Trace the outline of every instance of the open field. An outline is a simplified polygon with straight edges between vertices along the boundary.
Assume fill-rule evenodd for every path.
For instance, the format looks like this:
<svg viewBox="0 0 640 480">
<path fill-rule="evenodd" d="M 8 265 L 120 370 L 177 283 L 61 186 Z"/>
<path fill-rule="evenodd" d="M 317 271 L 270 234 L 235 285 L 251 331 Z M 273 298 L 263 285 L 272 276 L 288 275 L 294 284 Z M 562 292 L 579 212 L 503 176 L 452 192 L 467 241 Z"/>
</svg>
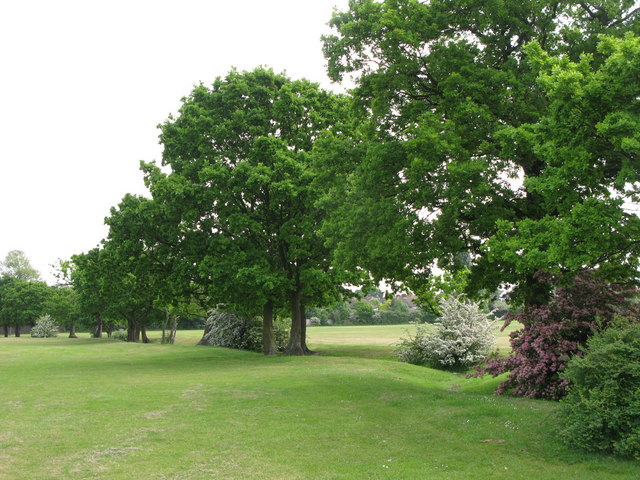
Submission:
<svg viewBox="0 0 640 480">
<path fill-rule="evenodd" d="M 498 379 L 467 379 L 462 376 L 389 361 L 390 346 L 405 326 L 382 327 L 318 327 L 309 329 L 310 346 L 321 354 L 302 358 L 274 357 L 210 347 L 194 347 L 202 332 L 178 332 L 179 345 L 146 345 L 87 338 L 0 339 L 1 382 L 0 387 L 0 480 L 81 479 L 192 480 L 209 479 L 556 479 L 639 479 L 640 463 L 568 451 L 552 435 L 554 403 L 492 396 Z"/>
</svg>

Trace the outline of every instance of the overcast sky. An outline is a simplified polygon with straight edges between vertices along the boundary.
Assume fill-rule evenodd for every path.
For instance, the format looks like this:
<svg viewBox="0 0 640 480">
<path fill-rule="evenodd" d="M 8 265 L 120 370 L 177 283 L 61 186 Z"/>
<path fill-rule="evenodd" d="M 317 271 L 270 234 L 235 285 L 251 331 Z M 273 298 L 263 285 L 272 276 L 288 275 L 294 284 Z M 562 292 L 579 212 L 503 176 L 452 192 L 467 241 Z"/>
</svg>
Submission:
<svg viewBox="0 0 640 480">
<path fill-rule="evenodd" d="M 199 81 L 208 84 L 234 67 L 245 71 L 264 64 L 295 78 L 305 77 L 329 88 L 319 36 L 330 31 L 327 25 L 334 6 L 344 10 L 348 0 L 181 0 L 177 1 L 149 0 L 19 0 L 0 3 L 0 261 L 11 250 L 23 250 L 45 279 L 51 283 L 51 264 L 95 247 L 106 234 L 103 219 L 125 194 L 145 192 L 138 166 L 140 160 L 160 160 L 161 153 L 156 126 L 178 110 L 181 100 Z"/>
</svg>

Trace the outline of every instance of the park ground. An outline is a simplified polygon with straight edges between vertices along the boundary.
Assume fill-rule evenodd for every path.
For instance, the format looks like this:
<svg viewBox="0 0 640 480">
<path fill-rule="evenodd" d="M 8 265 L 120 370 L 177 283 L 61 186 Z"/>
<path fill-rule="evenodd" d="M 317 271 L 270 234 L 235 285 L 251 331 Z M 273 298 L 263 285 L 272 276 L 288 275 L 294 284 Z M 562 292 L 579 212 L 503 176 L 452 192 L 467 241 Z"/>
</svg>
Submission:
<svg viewBox="0 0 640 480">
<path fill-rule="evenodd" d="M 401 363 L 393 359 L 393 346 L 409 326 L 312 327 L 308 329 L 309 345 L 320 354 L 306 357 L 266 357 L 255 353 L 196 346 L 202 331 L 178 331 L 177 345 L 133 344 L 103 339 L 79 338 L 34 339 L 29 337 L 0 339 L 0 413 L 0 480 L 87 479 L 134 480 L 287 479 L 567 479 L 640 479 L 640 462 L 571 451 L 558 442 L 554 434 L 556 403 L 492 395 L 500 378 L 469 379 L 464 376 Z M 505 332 L 497 339 L 502 352 L 509 348 Z"/>
</svg>

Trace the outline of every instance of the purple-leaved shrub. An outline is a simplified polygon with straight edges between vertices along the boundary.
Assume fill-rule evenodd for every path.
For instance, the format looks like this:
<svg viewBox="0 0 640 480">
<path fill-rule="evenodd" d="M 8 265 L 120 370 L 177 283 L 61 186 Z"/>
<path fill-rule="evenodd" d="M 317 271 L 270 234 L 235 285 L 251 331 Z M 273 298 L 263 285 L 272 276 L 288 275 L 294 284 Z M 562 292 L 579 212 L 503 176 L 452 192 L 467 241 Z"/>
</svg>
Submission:
<svg viewBox="0 0 640 480">
<path fill-rule="evenodd" d="M 606 328 L 613 322 L 616 316 L 640 317 L 640 306 L 629 301 L 629 290 L 618 284 L 608 284 L 596 278 L 588 271 L 576 276 L 571 285 L 557 288 L 551 301 L 545 305 L 524 308 L 516 314 L 509 314 L 505 325 L 514 320 L 523 324 L 523 329 L 510 333 L 512 352 L 509 357 L 494 358 L 476 372 L 474 376 L 489 374 L 496 375 L 509 372 L 507 379 L 500 384 L 496 394 L 508 393 L 517 396 L 557 400 L 566 395 L 570 380 L 559 375 L 574 355 L 581 355 L 581 349 L 593 334 Z"/>
</svg>

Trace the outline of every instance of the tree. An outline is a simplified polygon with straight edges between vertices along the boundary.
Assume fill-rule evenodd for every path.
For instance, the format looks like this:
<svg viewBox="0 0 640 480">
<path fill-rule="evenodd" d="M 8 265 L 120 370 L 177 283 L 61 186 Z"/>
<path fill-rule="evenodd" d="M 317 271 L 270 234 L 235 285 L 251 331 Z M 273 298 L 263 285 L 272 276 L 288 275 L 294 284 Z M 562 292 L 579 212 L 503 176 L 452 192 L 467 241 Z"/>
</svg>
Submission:
<svg viewBox="0 0 640 480">
<path fill-rule="evenodd" d="M 4 327 L 4 334 L 8 337 L 8 327 L 12 326 L 15 330 L 15 336 L 20 337 L 21 326 L 33 325 L 38 317 L 46 313 L 47 302 L 51 294 L 51 287 L 49 287 L 43 282 L 23 280 L 9 277 L 2 282 L 0 296 L 0 322 Z"/>
<path fill-rule="evenodd" d="M 69 333 L 69 338 L 77 338 L 76 331 L 76 325 L 81 320 L 81 316 L 77 294 L 72 287 L 68 286 L 51 287 L 51 294 L 47 303 L 46 309 L 47 313 L 51 315 L 56 323 L 68 329 Z"/>
<path fill-rule="evenodd" d="M 343 104 L 342 98 L 323 91 L 316 85 L 304 80 L 294 81 L 263 68 L 249 72 L 232 71 L 224 78 L 218 78 L 211 87 L 200 85 L 184 100 L 178 118 L 172 117 L 162 125 L 163 165 L 172 168 L 168 175 L 152 164 L 142 165 L 154 200 L 169 204 L 179 203 L 181 219 L 180 243 L 198 269 L 199 280 L 212 300 L 222 303 L 251 316 L 262 313 L 264 320 L 264 353 L 275 353 L 272 324 L 274 310 L 287 306 L 293 319 L 286 353 L 308 354 L 305 338 L 304 304 L 322 303 L 341 292 L 340 286 L 346 278 L 344 272 L 331 266 L 331 253 L 317 234 L 324 212 L 316 207 L 317 191 L 312 185 L 313 174 L 309 154 L 316 138 L 341 116 Z"/>
<path fill-rule="evenodd" d="M 163 328 L 163 342 L 171 343 L 175 340 L 178 318 L 183 315 L 204 315 L 205 309 L 198 306 L 194 299 L 201 297 L 197 284 L 193 280 L 193 262 L 185 256 L 181 246 L 180 216 L 176 214 L 176 206 L 168 205 L 162 201 L 127 194 L 117 207 L 111 209 L 111 214 L 105 221 L 109 226 L 108 238 L 104 246 L 117 253 L 118 263 L 130 279 L 135 278 L 141 289 L 134 304 L 146 297 L 145 304 L 150 300 L 154 308 L 163 312 L 165 327 L 171 325 L 171 332 L 167 338 Z M 134 323 L 129 322 L 129 330 L 135 328 Z M 130 332 L 132 339 L 136 335 Z"/>
<path fill-rule="evenodd" d="M 548 100 L 547 110 L 536 123 L 505 129 L 502 133 L 511 145 L 530 144 L 546 165 L 536 177 L 527 179 L 527 189 L 537 196 L 544 206 L 545 215 L 539 219 L 500 220 L 495 234 L 485 246 L 494 261 L 513 264 L 517 271 L 543 270 L 557 274 L 580 271 L 586 266 L 597 267 L 599 276 L 616 280 L 637 277 L 638 257 L 640 250 L 640 217 L 625 209 L 625 201 L 637 200 L 640 192 L 640 116 L 638 112 L 638 98 L 640 71 L 640 38 L 629 35 L 622 38 L 601 36 L 597 49 L 598 55 L 585 54 L 576 62 L 546 54 L 538 43 L 530 44 L 525 50 L 538 75 L 538 81 Z"/>
<path fill-rule="evenodd" d="M 637 73 L 630 46 L 626 58 L 613 40 L 596 50 L 597 33 L 618 36 L 640 30 L 635 2 L 629 0 L 577 2 L 542 1 L 490 2 L 451 0 L 416 1 L 412 0 L 353 0 L 346 12 L 336 12 L 331 22 L 336 34 L 324 38 L 330 76 L 337 81 L 350 74 L 356 78 L 354 113 L 362 122 L 340 135 L 327 136 L 318 146 L 327 177 L 341 183 L 334 188 L 334 213 L 323 229 L 344 265 L 369 269 L 377 279 L 386 277 L 407 282 L 415 291 L 426 283 L 432 264 L 453 272 L 469 267 L 468 293 L 493 292 L 501 284 L 512 284 L 511 300 L 534 307 L 550 300 L 553 285 L 540 281 L 537 270 L 575 274 L 588 266 L 610 281 L 638 277 L 638 218 L 621 208 L 636 192 L 628 186 L 637 179 Z M 589 87 L 578 78 L 590 64 L 599 71 L 585 77 Z M 459 265 L 459 254 L 469 254 L 471 265 Z M 548 73 L 565 67 L 565 74 Z"/>
<path fill-rule="evenodd" d="M 70 275 L 74 288 L 77 292 L 81 311 L 94 317 L 96 321 L 95 337 L 101 336 L 104 323 L 108 319 L 108 328 L 112 328 L 112 323 L 121 321 L 127 325 L 127 340 L 133 342 L 149 342 L 146 333 L 146 325 L 153 320 L 159 318 L 161 314 L 156 304 L 158 294 L 154 287 L 157 283 L 152 274 L 148 257 L 141 256 L 139 250 L 140 244 L 114 241 L 109 239 L 103 241 L 101 247 L 97 247 L 86 253 L 72 256 L 72 270 Z M 113 209 L 112 216 L 117 211 Z"/>
<path fill-rule="evenodd" d="M 127 326 L 127 341 L 150 343 L 146 333 L 146 327 L 152 320 L 160 319 L 161 313 L 156 304 L 157 296 L 157 290 L 153 288 L 156 283 L 147 257 L 140 254 L 136 247 L 130 244 L 121 244 L 107 239 L 103 244 L 103 259 L 106 267 L 106 276 L 104 284 L 106 300 L 106 312 L 108 316 L 124 321 Z"/>
<path fill-rule="evenodd" d="M 19 250 L 13 250 L 7 254 L 4 261 L 0 263 L 0 274 L 21 280 L 28 281 L 38 281 L 40 276 L 36 269 L 31 266 L 30 262 L 23 251 Z"/>
<path fill-rule="evenodd" d="M 95 327 L 93 335 L 96 339 L 102 337 L 108 300 L 106 287 L 108 265 L 106 264 L 105 253 L 99 248 L 95 248 L 85 253 L 73 255 L 70 261 L 63 263 L 63 267 L 78 297 L 78 303 L 81 312 L 95 320 Z"/>
<path fill-rule="evenodd" d="M 371 324 L 373 319 L 374 314 L 374 310 L 371 304 L 365 301 L 357 301 L 354 305 L 354 313 L 358 323 L 363 324 Z"/>
</svg>

